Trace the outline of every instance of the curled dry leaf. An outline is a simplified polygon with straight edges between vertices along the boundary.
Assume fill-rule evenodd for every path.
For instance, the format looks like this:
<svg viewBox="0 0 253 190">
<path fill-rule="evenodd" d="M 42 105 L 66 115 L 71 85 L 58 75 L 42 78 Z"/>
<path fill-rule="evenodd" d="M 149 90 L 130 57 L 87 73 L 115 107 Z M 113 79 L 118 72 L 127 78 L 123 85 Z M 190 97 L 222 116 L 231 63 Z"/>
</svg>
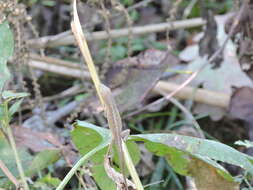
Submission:
<svg viewBox="0 0 253 190">
<path fill-rule="evenodd" d="M 164 51 L 149 49 L 135 57 L 133 57 L 121 60 L 112 65 L 106 74 L 106 84 L 113 88 L 120 88 L 120 92 L 115 98 L 121 112 L 122 111 L 134 109 L 137 105 L 141 103 L 148 93 L 154 86 L 168 67 L 172 67 L 178 64 L 179 62 L 178 58 L 170 53 L 169 51 L 166 52 Z"/>
</svg>

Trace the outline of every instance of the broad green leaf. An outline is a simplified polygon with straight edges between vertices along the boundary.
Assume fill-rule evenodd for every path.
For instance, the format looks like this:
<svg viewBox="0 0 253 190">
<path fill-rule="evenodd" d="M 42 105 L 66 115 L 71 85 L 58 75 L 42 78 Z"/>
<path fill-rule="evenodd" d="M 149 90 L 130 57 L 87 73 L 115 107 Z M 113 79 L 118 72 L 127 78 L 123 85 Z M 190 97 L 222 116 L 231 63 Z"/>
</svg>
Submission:
<svg viewBox="0 0 253 190">
<path fill-rule="evenodd" d="M 77 121 L 74 125 L 74 129 L 72 132 L 72 138 L 81 155 L 85 155 L 92 150 L 96 148 L 102 144 L 104 145 L 102 149 L 97 152 L 91 159 L 94 163 L 95 167 L 92 168 L 93 172 L 93 176 L 101 188 L 106 190 L 113 189 L 116 187 L 112 180 L 108 177 L 104 169 L 103 168 L 103 164 L 104 156 L 106 153 L 107 147 L 109 144 L 111 140 L 111 135 L 107 129 L 100 127 L 94 125 L 83 121 Z"/>
<path fill-rule="evenodd" d="M 31 176 L 37 172 L 40 171 L 45 168 L 59 160 L 61 156 L 60 150 L 58 149 L 51 149 L 49 150 L 45 150 L 37 154 L 29 166 L 28 170 L 25 173 L 29 176 Z"/>
<path fill-rule="evenodd" d="M 14 44 L 13 36 L 8 24 L 8 22 L 2 22 L 4 23 L 0 24 L 0 92 L 1 92 L 3 88 L 6 81 L 10 78 L 10 74 L 6 64 L 9 57 L 13 54 Z"/>
<path fill-rule="evenodd" d="M 112 190 L 116 189 L 116 186 L 114 182 L 108 177 L 106 172 L 104 168 L 104 164 L 102 163 L 98 164 L 97 164 L 93 166 L 91 170 L 92 172 L 92 174 L 96 182 L 100 188 L 100 189 L 105 190 Z"/>
<path fill-rule="evenodd" d="M 74 129 L 71 134 L 73 140 L 81 155 L 85 155 L 93 149 L 102 144 L 106 145 L 107 147 L 110 142 L 111 138 L 111 136 L 108 130 L 104 128 L 93 125 L 84 121 L 77 121 L 74 125 Z M 103 155 L 107 152 L 105 148 L 103 149 L 93 156 L 92 160 L 97 162 L 99 163 L 103 161 Z M 101 156 L 101 151 L 103 152 Z"/>
<path fill-rule="evenodd" d="M 51 173 L 48 174 L 37 180 L 35 182 L 33 185 L 33 188 L 43 190 L 52 190 L 56 188 L 60 183 L 61 182 L 60 179 L 51 176 Z"/>
<path fill-rule="evenodd" d="M 232 176 L 216 163 L 212 161 L 220 161 L 238 166 L 245 169 L 250 173 L 253 174 L 252 158 L 228 146 L 218 142 L 209 140 L 174 134 L 146 134 L 144 135 L 137 135 L 131 136 L 131 139 L 135 141 L 144 141 L 148 149 L 153 152 L 157 155 L 161 156 L 165 156 L 168 161 L 175 170 L 177 172 L 183 175 L 190 175 L 189 166 L 192 157 L 199 159 L 212 166 L 217 169 L 219 174 L 223 177 L 228 180 L 232 180 Z"/>
<path fill-rule="evenodd" d="M 10 91 L 5 91 L 2 93 L 2 97 L 6 100 L 10 101 L 11 100 L 25 97 L 29 95 L 29 94 L 24 92 L 18 93 L 17 93 Z"/>
<path fill-rule="evenodd" d="M 104 190 L 108 190 L 115 189 L 115 185 L 107 175 L 104 169 L 104 157 L 106 153 L 109 144 L 111 140 L 111 134 L 109 130 L 101 127 L 96 126 L 92 124 L 82 121 L 77 121 L 74 125 L 74 129 L 72 132 L 72 138 L 81 155 L 84 155 L 102 144 L 104 145 L 103 148 L 94 155 L 90 160 L 94 163 L 94 167 L 92 168 L 93 174 L 93 176 L 100 187 L 100 188 Z M 130 154 L 133 160 L 134 164 L 138 163 L 140 158 L 140 153 L 138 148 L 136 144 L 132 142 L 126 142 Z M 117 154 L 114 154 L 114 159 L 116 163 L 118 163 L 118 159 Z"/>
</svg>

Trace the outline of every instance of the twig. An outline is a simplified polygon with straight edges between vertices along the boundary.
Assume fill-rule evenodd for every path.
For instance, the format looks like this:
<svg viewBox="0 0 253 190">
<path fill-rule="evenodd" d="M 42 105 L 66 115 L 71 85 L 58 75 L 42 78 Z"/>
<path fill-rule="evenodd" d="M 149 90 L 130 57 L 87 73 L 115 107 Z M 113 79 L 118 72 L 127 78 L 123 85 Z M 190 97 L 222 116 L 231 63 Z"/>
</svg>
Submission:
<svg viewBox="0 0 253 190">
<path fill-rule="evenodd" d="M 56 65 L 53 63 L 52 65 L 52 62 L 45 62 L 49 60 L 46 60 L 42 61 L 31 59 L 30 59 L 28 63 L 29 66 L 34 68 L 50 72 L 52 72 L 67 76 L 71 77 L 80 78 L 90 79 L 90 75 L 87 71 L 83 70 L 81 70 L 78 68 L 73 68 L 60 65 Z"/>
<path fill-rule="evenodd" d="M 149 3 L 153 1 L 154 0 L 145 0 L 141 1 L 127 8 L 127 11 L 131 11 L 140 7 L 145 6 Z M 72 34 L 73 33 L 69 30 L 64 32 L 63 32 L 56 35 L 55 36 L 51 36 L 52 40 L 51 38 L 52 41 L 56 40 L 56 41 L 62 38 L 64 38 Z M 101 20 L 100 18 L 99 20 L 90 24 L 88 23 L 86 27 L 88 29 L 92 26 L 96 25 L 94 24 L 99 24 L 103 22 L 102 18 Z M 116 18 L 122 14 L 123 13 L 117 13 L 119 14 L 112 15 L 111 19 L 112 18 Z M 45 46 L 40 46 L 43 47 L 47 47 Z M 50 37 L 49 35 L 48 37 Z M 41 37 L 40 39 L 42 39 Z M 37 48 L 39 48 L 38 46 Z"/>
<path fill-rule="evenodd" d="M 151 24 L 149 25 L 132 27 L 131 31 L 132 35 L 140 35 L 157 32 L 166 31 L 167 29 L 172 30 L 184 28 L 190 28 L 204 25 L 207 22 L 201 18 L 192 18 L 194 19 L 189 19 L 167 23 Z M 54 47 L 58 46 L 74 44 L 75 42 L 74 36 L 68 32 L 67 32 L 52 36 L 47 36 L 36 39 L 29 40 L 28 42 L 29 46 L 34 48 L 49 47 Z M 87 33 L 85 36 L 87 41 L 100 40 L 109 38 L 108 32 L 104 31 L 101 31 L 97 32 Z M 110 37 L 112 38 L 116 38 L 126 36 L 130 35 L 129 34 L 129 29 L 127 28 L 123 28 L 125 29 L 111 30 Z"/>
<path fill-rule="evenodd" d="M 142 1 L 141 1 L 137 3 L 132 6 L 127 8 L 127 10 L 128 12 L 143 6 L 148 6 L 146 5 L 153 1 L 154 0 L 144 0 Z"/>
<path fill-rule="evenodd" d="M 173 104 L 179 108 L 187 117 L 191 121 L 198 132 L 199 137 L 204 138 L 205 138 L 205 137 L 202 131 L 200 126 L 193 116 L 189 110 L 176 99 L 172 97 L 171 96 L 170 100 Z M 159 90 L 161 95 L 166 96 L 167 94 L 167 92 L 162 90 Z"/>
<path fill-rule="evenodd" d="M 29 62 L 29 65 L 38 69 L 40 69 L 46 71 L 52 72 L 63 75 L 80 79 L 84 76 L 87 80 L 91 80 L 89 73 L 86 71 L 81 71 L 77 69 L 72 69 L 68 67 L 64 66 L 58 66 L 53 64 L 49 62 L 36 61 L 31 59 Z M 197 89 L 193 99 L 195 101 L 206 104 L 224 108 L 227 108 L 230 100 L 230 96 L 227 94 L 208 90 L 202 89 Z M 153 93 L 154 92 L 159 94 L 160 90 L 162 90 L 168 93 L 170 93 L 176 90 L 179 86 L 179 85 L 174 83 L 162 81 L 159 81 L 153 89 Z M 182 99 L 189 99 L 191 98 L 194 91 L 194 88 L 190 87 L 183 87 L 176 95 L 175 93 L 175 97 Z M 48 101 L 53 99 L 57 97 L 52 97 L 52 99 L 46 99 L 44 100 Z M 59 96 L 60 99 L 63 96 Z M 81 74 L 84 73 L 84 75 Z"/>
<path fill-rule="evenodd" d="M 24 122 L 23 125 L 24 127 L 32 129 L 36 128 L 39 130 L 44 130 L 45 128 L 44 124 L 46 122 L 49 126 L 54 125 L 55 122 L 61 118 L 71 113 L 81 102 L 82 101 L 73 101 L 69 103 L 55 111 L 46 112 L 45 115 L 46 115 L 46 119 L 44 123 L 43 121 L 39 114 L 36 114 L 31 117 Z"/>
<path fill-rule="evenodd" d="M 13 151 L 17 166 L 22 182 L 23 185 L 25 190 L 29 190 L 28 183 L 27 185 L 26 179 L 22 165 L 21 161 L 18 155 L 18 151 L 17 150 L 16 145 L 11 129 L 9 125 L 8 125 L 6 129 L 7 133 L 10 143 L 11 147 L 12 147 Z"/>
<path fill-rule="evenodd" d="M 58 99 L 60 99 L 68 97 L 75 95 L 79 93 L 84 93 L 85 91 L 83 87 L 82 89 L 82 85 L 78 84 L 76 85 L 75 85 L 65 90 L 60 93 L 55 95 L 49 96 L 43 98 L 45 102 L 46 101 L 52 101 Z"/>
<path fill-rule="evenodd" d="M 75 62 L 66 61 L 64 60 L 55 58 L 46 56 L 41 56 L 37 54 L 29 54 L 29 58 L 33 60 L 44 62 L 45 62 L 56 65 L 69 67 L 70 68 L 80 69 L 80 68 L 79 64 L 81 63 Z M 87 69 L 87 68 L 84 64 L 84 68 Z"/>
<path fill-rule="evenodd" d="M 16 189 L 19 185 L 19 183 L 15 176 L 14 177 L 10 171 L 3 162 L 4 161 L 0 160 L 0 168 L 3 172 L 8 178 L 16 187 Z"/>
<path fill-rule="evenodd" d="M 229 104 L 230 100 L 230 96 L 228 94 L 212 91 L 198 88 L 196 89 L 192 88 L 194 87 L 187 86 L 183 88 L 174 96 L 180 99 L 191 99 L 191 96 L 193 100 L 197 102 L 206 104 L 223 108 L 227 108 Z M 180 85 L 174 83 L 162 81 L 159 81 L 155 87 L 153 88 L 153 92 L 161 94 L 160 93 L 160 91 L 166 92 L 168 94 L 175 91 L 175 90 L 179 88 Z M 194 97 L 193 95 L 194 93 Z"/>
<path fill-rule="evenodd" d="M 187 117 L 187 119 L 188 117 L 191 123 L 192 121 L 193 126 L 194 126 L 198 133 L 198 136 L 201 138 L 205 138 L 205 137 L 202 130 L 200 126 L 189 110 L 176 99 L 172 97 L 171 99 L 170 97 L 170 101 L 182 111 Z"/>
</svg>

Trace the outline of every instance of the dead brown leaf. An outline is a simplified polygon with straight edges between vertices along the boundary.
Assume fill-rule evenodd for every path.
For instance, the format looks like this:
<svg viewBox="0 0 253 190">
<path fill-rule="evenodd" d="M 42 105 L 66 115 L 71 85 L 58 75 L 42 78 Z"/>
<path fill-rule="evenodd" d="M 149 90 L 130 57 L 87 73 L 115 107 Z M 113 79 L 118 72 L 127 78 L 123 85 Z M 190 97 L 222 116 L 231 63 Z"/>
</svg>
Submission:
<svg viewBox="0 0 253 190">
<path fill-rule="evenodd" d="M 19 126 L 13 126 L 13 133 L 18 146 L 28 148 L 32 150 L 34 152 L 38 152 L 42 151 L 46 149 L 54 148 L 62 146 L 57 136 L 47 132 L 37 132 L 33 131 L 30 129 Z"/>
<path fill-rule="evenodd" d="M 119 61 L 113 64 L 108 70 L 106 74 L 104 83 L 112 89 L 113 89 L 113 95 L 115 99 L 118 106 L 120 112 L 128 111 L 133 109 L 139 106 L 146 97 L 148 93 L 155 85 L 165 71 L 168 67 L 172 67 L 179 64 L 179 59 L 175 56 L 168 52 L 153 49 L 149 49 L 135 57 L 127 58 Z M 102 109 L 97 100 L 93 97 L 86 99 L 87 103 L 84 110 L 85 113 L 99 113 Z"/>
<path fill-rule="evenodd" d="M 232 95 L 229 107 L 229 114 L 235 118 L 244 120 L 249 122 L 252 121 L 253 121 L 253 89 L 249 87 L 240 87 L 242 88 L 237 88 Z"/>
<path fill-rule="evenodd" d="M 69 165 L 71 165 L 75 163 L 78 157 L 77 153 L 73 150 L 74 148 L 71 144 L 65 145 L 62 144 L 66 144 L 61 142 L 58 136 L 48 132 L 36 132 L 31 130 L 31 129 L 20 126 L 12 126 L 13 128 L 13 132 L 17 145 L 17 146 L 22 147 L 29 149 L 33 152 L 40 152 L 44 150 L 51 149 L 61 149 L 62 154 Z"/>
<path fill-rule="evenodd" d="M 161 51 L 159 50 L 149 49 L 135 57 L 124 59 L 117 62 L 110 68 L 106 74 L 106 84 L 113 88 L 120 87 L 120 92 L 115 98 L 120 110 L 120 111 L 131 110 L 141 103 L 148 93 L 154 86 L 158 80 L 166 70 L 169 67 L 176 66 L 179 62 L 179 60 L 169 52 Z"/>
<path fill-rule="evenodd" d="M 190 167 L 190 171 L 191 175 L 194 179 L 196 186 L 198 190 L 239 190 L 239 186 L 237 183 L 228 181 L 221 176 L 214 167 L 213 167 L 202 161 L 201 160 L 192 158 L 191 164 Z"/>
</svg>

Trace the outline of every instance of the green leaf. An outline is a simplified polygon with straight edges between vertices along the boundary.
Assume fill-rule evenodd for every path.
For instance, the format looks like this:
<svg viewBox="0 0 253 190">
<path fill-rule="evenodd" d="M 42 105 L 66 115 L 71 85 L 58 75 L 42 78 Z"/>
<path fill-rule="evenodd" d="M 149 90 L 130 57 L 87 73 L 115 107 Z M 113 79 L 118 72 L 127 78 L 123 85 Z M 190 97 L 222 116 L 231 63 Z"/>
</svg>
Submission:
<svg viewBox="0 0 253 190">
<path fill-rule="evenodd" d="M 0 134 L 0 158 L 13 175 L 18 178 L 19 176 L 13 151 L 11 147 L 8 143 L 3 134 L 1 132 Z M 23 168 L 28 168 L 31 161 L 32 161 L 32 156 L 24 149 L 19 147 L 18 152 Z M 7 185 L 7 182 L 10 182 L 0 168 L 0 187 Z"/>
<path fill-rule="evenodd" d="M 107 145 L 109 144 L 111 139 L 111 135 L 107 129 L 93 125 L 84 121 L 77 121 L 74 125 L 74 130 L 71 132 L 72 138 L 81 155 L 85 155 L 93 149 L 102 144 L 105 146 L 109 146 Z M 99 154 L 95 154 L 92 159 L 98 162 L 102 162 L 103 161 L 103 157 Z M 106 152 L 106 149 L 103 149 L 104 153 Z"/>
<path fill-rule="evenodd" d="M 149 150 L 157 155 L 161 156 L 165 156 L 167 160 L 171 165 L 175 171 L 183 175 L 190 175 L 189 166 L 191 161 L 191 157 L 201 160 L 217 169 L 219 174 L 223 177 L 228 180 L 233 180 L 232 176 L 227 172 L 219 165 L 215 161 L 220 161 L 238 166 L 244 169 L 253 174 L 252 158 L 228 146 L 218 142 L 214 141 L 191 137 L 174 134 L 147 134 L 143 135 L 137 135 L 131 136 L 131 139 L 135 141 L 144 141 L 146 146 Z"/>
<path fill-rule="evenodd" d="M 246 140 L 243 141 L 239 140 L 240 141 L 236 141 L 234 144 L 242 146 L 246 146 L 244 147 L 249 148 L 253 147 L 253 142 Z"/>
<path fill-rule="evenodd" d="M 113 60 L 114 62 L 122 59 L 125 58 L 126 54 L 127 54 L 127 50 L 124 46 L 120 45 L 114 45 L 116 46 L 112 46 L 111 51 L 112 62 Z"/>
<path fill-rule="evenodd" d="M 160 42 L 155 41 L 151 41 L 151 46 L 156 49 L 162 50 L 166 50 L 167 48 L 168 47 L 164 44 Z"/>
<path fill-rule="evenodd" d="M 7 61 L 8 60 L 10 56 L 12 56 L 14 48 L 14 43 L 12 31 L 10 29 L 8 22 L 2 22 L 4 23 L 0 24 L 0 50 L 1 48 L 0 55 L 0 60 L 5 61 Z"/>
<path fill-rule="evenodd" d="M 59 149 L 51 149 L 49 150 L 45 150 L 37 154 L 31 163 L 28 169 L 25 173 L 27 174 L 25 175 L 31 176 L 37 172 L 42 170 L 52 164 L 59 160 L 61 156 L 60 151 Z"/>
<path fill-rule="evenodd" d="M 0 24 L 0 92 L 2 91 L 6 81 L 10 78 L 10 74 L 6 64 L 9 57 L 13 54 L 14 44 L 13 36 L 8 24 L 8 22 L 2 22 L 4 23 Z"/>
<path fill-rule="evenodd" d="M 83 121 L 77 121 L 74 125 L 74 129 L 71 134 L 73 141 L 81 154 L 81 155 L 85 155 L 92 150 L 99 146 L 103 147 L 93 156 L 92 156 L 91 160 L 94 164 L 94 167 L 92 169 L 94 178 L 101 189 L 106 190 L 111 190 L 116 188 L 114 183 L 107 175 L 104 169 L 104 157 L 106 153 L 108 146 L 111 141 L 111 134 L 109 130 Z M 136 143 L 130 142 L 126 142 L 131 157 L 135 164 L 139 162 L 140 158 L 140 153 Z M 119 161 L 117 154 L 114 154 L 114 160 L 117 164 Z"/>
<path fill-rule="evenodd" d="M 86 122 L 84 121 L 77 121 L 74 125 L 74 129 L 71 134 L 72 136 L 73 141 L 81 154 L 81 155 L 85 155 L 92 150 L 99 146 L 104 145 L 102 149 L 97 152 L 91 159 L 94 163 L 95 167 L 92 168 L 93 172 L 93 176 L 97 182 L 99 186 L 103 189 L 115 189 L 115 185 L 114 184 L 111 180 L 106 174 L 105 170 L 103 168 L 103 164 L 104 156 L 106 153 L 107 147 L 109 144 L 111 140 L 111 134 L 110 134 L 108 129 L 102 128 Z"/>
<path fill-rule="evenodd" d="M 100 189 L 105 190 L 115 190 L 116 188 L 116 186 L 114 182 L 108 177 L 106 172 L 104 168 L 104 164 L 102 162 L 101 164 L 97 164 L 93 166 L 91 170 L 92 172 L 92 174 L 96 182 L 100 188 Z"/>
<path fill-rule="evenodd" d="M 24 99 L 21 99 L 19 100 L 12 105 L 9 109 L 9 117 L 10 119 L 12 115 L 16 112 L 17 112 L 17 111 L 19 108 L 23 100 Z M 1 109 L 0 111 L 1 112 Z M 0 117 L 1 119 L 1 116 Z M 0 114 L 1 115 L 1 113 Z"/>
<path fill-rule="evenodd" d="M 74 97 L 75 101 L 79 101 L 84 99 L 90 96 L 89 95 L 88 93 L 83 93 L 85 94 L 81 94 L 77 95 Z"/>
<path fill-rule="evenodd" d="M 0 121 L 3 121 L 4 121 L 5 117 L 4 108 L 4 104 L 0 104 Z M 1 122 L 0 123 L 1 125 Z M 1 126 L 0 125 L 0 127 L 1 127 Z"/>
<path fill-rule="evenodd" d="M 49 185 L 53 187 L 57 187 L 60 183 L 60 180 L 58 178 L 54 177 L 52 177 L 50 173 L 48 174 L 42 178 L 37 181 L 48 185 Z"/>
<path fill-rule="evenodd" d="M 146 49 L 146 48 L 143 43 L 134 43 L 131 48 L 132 48 L 133 51 L 142 51 Z"/>
<path fill-rule="evenodd" d="M 29 94 L 28 93 L 20 92 L 22 93 L 17 93 L 10 91 L 5 91 L 2 93 L 2 97 L 6 100 L 9 101 L 14 99 L 23 98 L 27 96 L 29 96 Z"/>
</svg>

